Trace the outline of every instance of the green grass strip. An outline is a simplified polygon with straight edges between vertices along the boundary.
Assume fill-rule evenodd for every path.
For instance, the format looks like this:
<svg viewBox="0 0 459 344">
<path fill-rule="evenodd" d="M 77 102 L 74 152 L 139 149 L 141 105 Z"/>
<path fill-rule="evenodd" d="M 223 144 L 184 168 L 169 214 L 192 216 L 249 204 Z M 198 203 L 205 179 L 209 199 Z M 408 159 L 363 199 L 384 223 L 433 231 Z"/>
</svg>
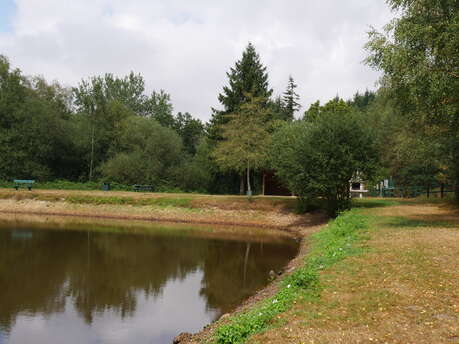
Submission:
<svg viewBox="0 0 459 344">
<path fill-rule="evenodd" d="M 79 204 L 90 204 L 101 205 L 105 204 L 110 205 L 122 205 L 145 206 L 171 207 L 192 208 L 191 199 L 187 198 L 170 198 L 166 197 L 148 198 L 142 198 L 138 199 L 130 197 L 103 197 L 80 195 L 82 196 L 69 196 L 64 199 L 70 203 Z"/>
<path fill-rule="evenodd" d="M 228 324 L 222 325 L 215 331 L 214 343 L 223 344 L 231 344 L 244 343 L 249 336 L 267 329 L 272 323 L 276 316 L 290 308 L 293 302 L 301 295 L 307 294 L 311 297 L 316 298 L 320 296 L 321 287 L 319 281 L 319 271 L 329 267 L 349 256 L 354 255 L 361 250 L 354 244 L 364 238 L 362 234 L 368 227 L 368 218 L 354 210 L 343 213 L 312 237 L 311 251 L 306 258 L 303 266 L 297 269 L 283 280 L 279 291 L 275 296 L 263 301 L 250 310 L 234 316 Z"/>
</svg>

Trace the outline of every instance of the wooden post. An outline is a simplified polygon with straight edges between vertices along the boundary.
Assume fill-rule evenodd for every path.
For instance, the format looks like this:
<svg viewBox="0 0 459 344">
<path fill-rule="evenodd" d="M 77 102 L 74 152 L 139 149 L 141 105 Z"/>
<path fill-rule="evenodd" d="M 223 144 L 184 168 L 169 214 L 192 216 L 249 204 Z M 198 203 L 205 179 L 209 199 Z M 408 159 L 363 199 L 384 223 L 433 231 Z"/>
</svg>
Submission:
<svg viewBox="0 0 459 344">
<path fill-rule="evenodd" d="M 441 183 L 440 190 L 440 196 L 442 200 L 444 197 L 444 183 Z"/>
</svg>

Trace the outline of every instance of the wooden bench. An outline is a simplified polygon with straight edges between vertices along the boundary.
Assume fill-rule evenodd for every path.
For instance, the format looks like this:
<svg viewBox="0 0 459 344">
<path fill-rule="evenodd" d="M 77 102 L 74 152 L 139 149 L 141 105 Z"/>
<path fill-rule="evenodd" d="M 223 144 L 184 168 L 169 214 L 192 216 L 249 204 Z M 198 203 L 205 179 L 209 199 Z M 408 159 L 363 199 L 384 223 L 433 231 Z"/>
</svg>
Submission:
<svg viewBox="0 0 459 344">
<path fill-rule="evenodd" d="M 139 185 L 135 184 L 137 185 L 133 185 L 133 190 L 136 192 L 152 192 L 153 190 L 153 186 L 151 185 Z"/>
<path fill-rule="evenodd" d="M 25 189 L 27 187 L 30 192 L 32 189 L 32 184 L 36 183 L 35 182 L 35 180 L 14 180 L 15 185 L 14 187 L 17 191 L 22 185 Z"/>
</svg>

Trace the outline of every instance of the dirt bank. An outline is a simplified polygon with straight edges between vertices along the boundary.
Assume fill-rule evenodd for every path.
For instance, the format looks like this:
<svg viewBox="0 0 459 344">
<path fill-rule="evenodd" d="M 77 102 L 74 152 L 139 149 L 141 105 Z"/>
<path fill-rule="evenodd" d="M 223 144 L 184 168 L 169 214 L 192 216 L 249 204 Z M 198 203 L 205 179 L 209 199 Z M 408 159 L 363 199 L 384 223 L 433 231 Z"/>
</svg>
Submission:
<svg viewBox="0 0 459 344">
<path fill-rule="evenodd" d="M 298 215 L 293 212 L 295 200 L 290 197 L 259 197 L 253 198 L 249 201 L 246 197 L 230 196 L 217 196 L 178 194 L 166 194 L 119 192 L 81 191 L 41 190 L 31 192 L 25 191 L 18 192 L 2 189 L 0 193 L 0 213 L 19 216 L 29 214 L 29 215 L 89 217 L 101 219 L 117 219 L 162 222 L 235 226 L 248 227 L 271 228 L 298 232 L 303 229 L 324 221 L 324 216 L 320 214 Z"/>
</svg>

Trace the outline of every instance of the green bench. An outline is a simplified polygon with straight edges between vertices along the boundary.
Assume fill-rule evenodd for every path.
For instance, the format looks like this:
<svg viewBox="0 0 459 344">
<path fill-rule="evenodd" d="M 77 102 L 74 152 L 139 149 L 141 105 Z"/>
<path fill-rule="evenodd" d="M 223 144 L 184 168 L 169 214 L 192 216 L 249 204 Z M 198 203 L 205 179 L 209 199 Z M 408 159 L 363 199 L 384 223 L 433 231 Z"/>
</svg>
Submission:
<svg viewBox="0 0 459 344">
<path fill-rule="evenodd" d="M 27 187 L 30 192 L 32 189 L 32 184 L 36 183 L 35 182 L 35 180 L 14 180 L 15 187 L 14 185 L 14 187 L 17 191 L 22 185 L 25 189 Z"/>
<path fill-rule="evenodd" d="M 133 185 L 133 190 L 136 192 L 153 192 L 153 186 L 151 185 L 141 185 L 135 184 L 137 185 Z"/>
</svg>

